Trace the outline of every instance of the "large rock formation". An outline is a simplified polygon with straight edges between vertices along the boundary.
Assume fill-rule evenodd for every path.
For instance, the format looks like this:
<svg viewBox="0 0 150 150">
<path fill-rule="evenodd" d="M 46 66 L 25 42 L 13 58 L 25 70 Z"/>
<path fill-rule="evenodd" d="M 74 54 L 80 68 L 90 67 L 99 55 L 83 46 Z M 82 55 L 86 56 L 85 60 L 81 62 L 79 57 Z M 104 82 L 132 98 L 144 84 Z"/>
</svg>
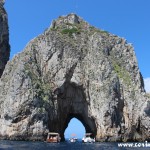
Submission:
<svg viewBox="0 0 150 150">
<path fill-rule="evenodd" d="M 0 138 L 35 140 L 43 140 L 49 131 L 59 132 L 63 140 L 64 138 L 64 132 L 67 127 L 70 120 L 74 117 L 80 120 L 83 124 L 87 132 L 92 132 L 98 141 L 116 141 L 139 140 L 149 139 L 150 135 L 150 103 L 144 89 L 143 79 L 139 70 L 134 50 L 131 44 L 127 44 L 126 40 L 117 36 L 91 26 L 79 17 L 74 14 L 70 14 L 59 18 L 53 21 L 50 28 L 36 38 L 29 42 L 24 51 L 18 54 L 7 64 L 0 82 L 0 124 L 1 128 L 0 133 Z"/>
<path fill-rule="evenodd" d="M 3 6 L 4 4 L 4 0 L 0 0 L 0 78 L 2 74 L 6 64 L 9 59 L 10 51 L 9 40 L 8 25 L 7 14 Z"/>
</svg>

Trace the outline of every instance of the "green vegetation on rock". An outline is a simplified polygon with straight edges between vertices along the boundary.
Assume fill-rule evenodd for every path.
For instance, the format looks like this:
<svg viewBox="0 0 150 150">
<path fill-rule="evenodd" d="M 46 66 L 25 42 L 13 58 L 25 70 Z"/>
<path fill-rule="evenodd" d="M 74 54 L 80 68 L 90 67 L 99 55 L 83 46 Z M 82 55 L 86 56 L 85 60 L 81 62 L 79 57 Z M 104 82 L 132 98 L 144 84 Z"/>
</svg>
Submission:
<svg viewBox="0 0 150 150">
<path fill-rule="evenodd" d="M 98 29 L 92 26 L 89 27 L 91 33 L 95 32 L 100 33 L 105 35 L 109 35 L 109 32 L 107 31 Z"/>
<path fill-rule="evenodd" d="M 31 79 L 32 86 L 34 90 L 34 96 L 37 97 L 42 100 L 43 104 L 45 103 L 49 103 L 51 99 L 51 87 L 49 82 L 45 81 L 43 81 L 45 80 L 41 78 L 43 77 L 37 76 L 39 75 L 35 72 L 33 70 L 29 64 L 26 64 L 24 68 L 25 75 Z"/>
<path fill-rule="evenodd" d="M 72 36 L 72 34 L 76 33 L 74 34 L 80 34 L 80 32 L 77 28 L 73 28 L 71 29 L 64 29 L 60 32 L 63 34 L 69 34 L 67 35 Z"/>
<path fill-rule="evenodd" d="M 131 78 L 128 71 L 123 67 L 116 62 L 113 62 L 114 71 L 115 71 L 119 78 L 123 80 L 124 83 L 129 86 L 130 84 L 131 86 Z"/>
</svg>

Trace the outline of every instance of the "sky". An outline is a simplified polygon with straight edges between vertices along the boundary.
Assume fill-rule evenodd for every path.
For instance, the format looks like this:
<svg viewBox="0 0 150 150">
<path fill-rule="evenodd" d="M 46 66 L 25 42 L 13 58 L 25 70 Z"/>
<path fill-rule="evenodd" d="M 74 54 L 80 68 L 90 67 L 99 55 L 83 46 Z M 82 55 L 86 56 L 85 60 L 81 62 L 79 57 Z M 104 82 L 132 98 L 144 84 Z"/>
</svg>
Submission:
<svg viewBox="0 0 150 150">
<path fill-rule="evenodd" d="M 70 13 L 75 13 L 81 17 L 92 25 L 96 27 L 125 38 L 128 42 L 133 44 L 137 58 L 139 67 L 144 79 L 145 83 L 145 88 L 147 92 L 150 92 L 150 68 L 149 70 L 150 62 L 150 0 L 6 0 L 5 7 L 7 11 L 8 15 L 9 25 L 10 39 L 11 51 L 11 55 L 10 60 L 17 53 L 22 51 L 28 42 L 39 34 L 43 33 L 45 29 L 49 27 L 53 19 L 55 19 L 62 15 L 66 15 Z M 75 126 L 80 126 L 76 119 L 76 121 L 72 123 L 77 125 Z"/>
<path fill-rule="evenodd" d="M 65 133 L 65 138 L 69 138 L 73 137 L 82 138 L 85 134 L 85 128 L 81 122 L 75 118 L 72 118 L 69 124 L 69 127 L 66 129 L 64 135 Z"/>
</svg>

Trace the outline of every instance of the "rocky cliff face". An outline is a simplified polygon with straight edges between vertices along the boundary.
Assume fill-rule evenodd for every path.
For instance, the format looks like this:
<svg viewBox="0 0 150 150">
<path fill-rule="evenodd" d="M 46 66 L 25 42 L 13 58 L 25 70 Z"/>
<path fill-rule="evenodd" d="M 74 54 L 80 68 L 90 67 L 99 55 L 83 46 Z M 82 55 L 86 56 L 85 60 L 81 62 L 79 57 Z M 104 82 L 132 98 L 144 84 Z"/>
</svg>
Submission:
<svg viewBox="0 0 150 150">
<path fill-rule="evenodd" d="M 9 40 L 8 25 L 7 14 L 3 6 L 4 4 L 4 0 L 0 0 L 0 78 L 2 74 L 6 64 L 9 58 L 10 50 L 9 44 Z"/>
<path fill-rule="evenodd" d="M 86 22 L 74 14 L 70 14 L 59 18 L 53 21 L 50 28 L 36 38 L 29 42 L 24 51 L 15 56 L 7 65 L 0 81 L 0 124 L 1 128 L 0 133 L 0 138 L 34 140 L 43 140 L 48 132 L 59 132 L 63 140 L 64 138 L 64 132 L 67 127 L 70 120 L 74 117 L 80 120 L 83 124 L 87 132 L 92 132 L 98 141 L 116 141 L 139 140 L 149 139 L 150 135 L 150 102 L 148 97 L 145 92 L 144 88 L 143 79 L 139 70 L 134 50 L 131 44 L 128 44 L 125 39 L 119 37 L 102 30 L 97 29 Z"/>
</svg>

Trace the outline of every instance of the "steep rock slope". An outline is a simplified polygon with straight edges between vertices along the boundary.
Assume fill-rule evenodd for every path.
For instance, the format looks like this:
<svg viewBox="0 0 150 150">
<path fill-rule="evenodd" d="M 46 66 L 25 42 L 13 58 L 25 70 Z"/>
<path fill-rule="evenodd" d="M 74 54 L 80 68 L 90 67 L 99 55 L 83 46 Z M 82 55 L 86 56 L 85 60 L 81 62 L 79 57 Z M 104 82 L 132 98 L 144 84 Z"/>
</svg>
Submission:
<svg viewBox="0 0 150 150">
<path fill-rule="evenodd" d="M 7 14 L 3 6 L 4 4 L 4 0 L 0 0 L 0 78 L 2 74 L 6 64 L 9 59 L 10 51 L 9 40 L 8 25 Z"/>
<path fill-rule="evenodd" d="M 150 103 L 144 89 L 143 79 L 139 70 L 134 50 L 131 44 L 127 44 L 126 40 L 117 36 L 91 26 L 79 17 L 74 14 L 60 17 L 52 22 L 51 26 L 42 34 L 28 43 L 24 51 L 18 54 L 7 64 L 0 82 L 0 124 L 1 128 L 0 133 L 0 138 L 17 139 L 41 140 L 45 139 L 47 132 L 51 131 L 60 133 L 62 140 L 64 139 L 64 132 L 67 127 L 70 120 L 75 117 L 81 121 L 85 127 L 86 132 L 92 132 L 98 141 L 115 141 L 140 140 L 149 139 L 150 125 Z"/>
</svg>

